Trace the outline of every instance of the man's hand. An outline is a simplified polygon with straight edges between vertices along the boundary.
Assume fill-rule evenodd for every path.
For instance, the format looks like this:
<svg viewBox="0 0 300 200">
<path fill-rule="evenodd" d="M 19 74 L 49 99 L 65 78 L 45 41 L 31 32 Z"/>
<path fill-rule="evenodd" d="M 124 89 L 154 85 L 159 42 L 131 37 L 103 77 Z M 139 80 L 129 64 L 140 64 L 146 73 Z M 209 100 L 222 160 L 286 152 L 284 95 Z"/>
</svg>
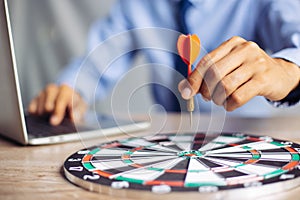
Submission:
<svg viewBox="0 0 300 200">
<path fill-rule="evenodd" d="M 35 115 L 41 115 L 50 114 L 50 125 L 57 125 L 61 123 L 63 119 L 66 115 L 73 121 L 79 121 L 84 114 L 87 108 L 87 104 L 83 100 L 80 95 L 76 92 L 69 86 L 65 85 L 58 86 L 54 84 L 50 84 L 42 91 L 41 91 L 39 95 L 33 99 L 29 105 L 28 112 Z"/>
<path fill-rule="evenodd" d="M 201 59 L 193 73 L 189 76 L 188 80 L 184 80 L 179 83 L 178 88 L 181 94 L 184 99 L 189 99 L 197 93 L 201 93 L 205 100 L 212 100 L 215 104 L 224 106 L 227 111 L 232 111 L 240 107 L 256 96 L 263 96 L 268 99 L 274 101 L 280 100 L 287 96 L 299 84 L 300 78 L 300 70 L 298 66 L 285 60 L 272 58 L 268 55 L 255 43 L 236 36 L 225 42 Z"/>
</svg>

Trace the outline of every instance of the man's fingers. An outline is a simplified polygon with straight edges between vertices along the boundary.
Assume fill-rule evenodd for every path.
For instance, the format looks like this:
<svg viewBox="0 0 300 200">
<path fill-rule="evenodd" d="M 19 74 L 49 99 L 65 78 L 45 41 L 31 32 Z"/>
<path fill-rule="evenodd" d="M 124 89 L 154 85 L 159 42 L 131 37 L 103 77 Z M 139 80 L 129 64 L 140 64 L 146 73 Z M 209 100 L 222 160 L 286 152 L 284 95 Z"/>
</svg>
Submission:
<svg viewBox="0 0 300 200">
<path fill-rule="evenodd" d="M 251 99 L 256 96 L 260 94 L 260 86 L 259 82 L 254 79 L 251 79 L 243 85 L 230 95 L 223 105 L 226 110 L 228 111 L 232 111 L 242 106 L 248 102 Z"/>
<path fill-rule="evenodd" d="M 246 65 L 243 65 L 232 72 L 226 76 L 218 83 L 214 92 L 212 96 L 212 98 L 215 104 L 219 105 L 223 105 L 226 99 L 236 90 L 242 85 L 248 81 L 253 76 L 254 72 L 254 68 Z"/>
<path fill-rule="evenodd" d="M 37 112 L 38 115 L 42 115 L 44 114 L 45 96 L 46 96 L 44 91 L 42 91 L 39 95 L 38 99 Z"/>
<path fill-rule="evenodd" d="M 197 65 L 195 70 L 192 72 L 188 79 L 191 85 L 193 95 L 199 92 L 203 79 L 206 75 L 209 69 L 210 69 L 211 73 L 211 75 L 216 76 L 214 75 L 219 75 L 220 71 L 218 71 L 218 66 L 217 68 L 216 63 L 222 59 L 230 53 L 235 47 L 240 45 L 241 44 L 246 42 L 247 41 L 242 38 L 238 37 L 235 36 L 223 43 L 217 48 L 203 57 Z M 228 73 L 226 70 L 222 73 Z M 207 94 L 205 97 L 207 97 L 208 98 Z"/>
<path fill-rule="evenodd" d="M 230 53 L 226 55 L 214 64 L 207 69 L 204 79 L 205 83 L 206 83 L 206 87 L 202 87 L 200 91 L 199 91 L 202 95 L 205 98 L 210 100 L 216 88 L 216 87 L 221 80 L 233 71 L 242 66 L 245 61 L 247 58 L 247 49 L 242 45 L 247 43 L 244 43 L 234 48 Z"/>
<path fill-rule="evenodd" d="M 66 113 L 67 108 L 70 103 L 72 100 L 72 91 L 68 86 L 62 85 L 64 86 L 60 86 L 58 95 L 57 96 L 55 107 L 52 115 L 50 119 L 50 123 L 53 125 L 57 125 L 61 123 Z"/>
<path fill-rule="evenodd" d="M 182 98 L 186 100 L 190 99 L 190 98 L 192 94 L 192 90 L 190 84 L 188 80 L 184 79 L 185 80 L 180 81 L 178 85 L 178 89 L 181 94 Z"/>
<path fill-rule="evenodd" d="M 28 112 L 31 114 L 37 114 L 38 104 L 38 98 L 37 97 L 33 99 L 30 103 L 28 108 Z"/>
<path fill-rule="evenodd" d="M 241 44 L 246 42 L 246 40 L 240 37 L 236 36 L 235 36 L 224 42 L 218 47 L 203 57 L 199 63 L 199 64 L 203 66 L 210 65 L 217 62 L 221 59 L 226 55 L 230 53 L 233 49 Z"/>
<path fill-rule="evenodd" d="M 49 113 L 53 112 L 53 111 L 55 107 L 56 100 L 58 93 L 58 86 L 57 86 L 53 84 L 50 84 L 46 87 L 45 92 L 46 90 L 45 106 L 45 111 Z"/>
</svg>

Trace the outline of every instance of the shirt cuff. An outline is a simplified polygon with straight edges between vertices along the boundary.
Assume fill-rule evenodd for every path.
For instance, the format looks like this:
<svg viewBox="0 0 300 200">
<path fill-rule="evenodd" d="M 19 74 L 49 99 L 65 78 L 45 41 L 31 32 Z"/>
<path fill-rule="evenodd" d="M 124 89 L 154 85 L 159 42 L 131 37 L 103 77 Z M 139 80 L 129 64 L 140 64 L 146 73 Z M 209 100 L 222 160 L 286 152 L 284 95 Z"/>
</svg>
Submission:
<svg viewBox="0 0 300 200">
<path fill-rule="evenodd" d="M 298 86 L 293 90 L 283 99 L 279 101 L 273 101 L 267 100 L 271 103 L 276 107 L 288 107 L 296 104 L 299 103 L 300 99 L 300 84 L 298 84 Z M 291 62 L 294 63 L 300 67 L 300 49 L 298 48 L 288 48 L 271 55 L 271 57 L 276 58 L 281 58 Z"/>
<path fill-rule="evenodd" d="M 300 48 L 288 48 L 283 50 L 282 50 L 271 55 L 272 58 L 281 58 L 291 62 L 294 63 L 300 67 Z"/>
</svg>

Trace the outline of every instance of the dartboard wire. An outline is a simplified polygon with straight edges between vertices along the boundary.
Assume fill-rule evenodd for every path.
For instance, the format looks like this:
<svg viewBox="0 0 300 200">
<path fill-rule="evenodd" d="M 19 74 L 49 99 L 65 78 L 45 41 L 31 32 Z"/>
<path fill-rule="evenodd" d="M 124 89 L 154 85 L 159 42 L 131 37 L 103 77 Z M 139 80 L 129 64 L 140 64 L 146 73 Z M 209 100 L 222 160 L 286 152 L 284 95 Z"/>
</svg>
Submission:
<svg viewBox="0 0 300 200">
<path fill-rule="evenodd" d="M 145 165 L 141 167 L 137 168 L 127 171 L 116 174 L 111 175 L 109 178 L 112 179 L 117 179 L 115 178 L 130 174 L 131 173 L 132 173 L 143 170 L 150 168 L 148 169 L 154 168 L 159 165 L 166 164 L 172 165 L 176 165 L 176 163 L 180 162 L 182 158 L 177 158 L 179 157 L 175 158 L 158 162 L 154 164 Z M 161 176 L 161 173 L 164 173 L 163 169 L 160 174 Z"/>
<path fill-rule="evenodd" d="M 92 162 L 88 163 L 94 167 L 93 171 L 94 169 L 104 171 L 113 169 L 116 170 L 121 170 L 125 167 L 131 166 L 133 168 L 141 168 L 145 165 L 148 165 L 148 163 L 152 163 L 150 165 L 154 163 L 158 163 L 164 161 L 174 159 L 178 157 L 176 156 L 170 156 L 166 158 L 157 157 L 156 161 L 154 156 L 151 161 L 152 162 L 147 161 L 136 163 L 135 163 L 131 160 L 128 159 L 126 160 L 123 159 L 117 160 L 113 165 L 112 162 L 105 162 L 91 163 Z"/>
<path fill-rule="evenodd" d="M 176 158 L 179 156 L 174 156 L 176 155 L 172 156 L 164 157 L 158 156 L 154 156 L 152 157 L 152 161 L 154 162 L 158 161 L 157 162 L 161 160 L 164 160 Z M 125 163 L 130 164 L 134 164 L 134 163 L 131 159 L 130 157 L 122 157 L 122 161 Z M 147 158 L 146 160 L 145 158 L 143 162 L 143 160 L 139 160 L 139 163 L 138 164 L 142 165 L 146 162 L 147 164 L 149 159 Z"/>
<path fill-rule="evenodd" d="M 94 163 L 100 163 L 104 162 L 105 164 L 105 162 L 118 161 L 122 161 L 122 159 L 118 158 L 114 159 L 110 159 L 100 160 L 92 160 L 89 162 L 93 164 Z"/>
<path fill-rule="evenodd" d="M 269 164 L 265 164 L 257 163 L 257 162 L 262 159 L 253 159 L 253 161 L 254 162 L 248 162 L 252 159 L 248 159 L 247 161 L 243 162 L 238 162 L 229 158 L 225 159 L 226 158 L 212 158 L 206 157 L 204 158 L 217 163 L 223 164 L 221 163 L 226 164 L 225 162 L 229 162 L 236 163 L 236 165 L 232 164 L 233 165 L 228 165 L 232 168 L 238 168 L 242 166 L 250 165 L 250 164 L 258 167 L 273 168 L 275 172 L 275 170 L 279 169 L 279 167 Z M 290 170 L 296 166 L 299 162 L 299 156 L 298 158 L 294 160 L 290 159 L 291 160 L 286 160 L 284 161 L 288 163 L 284 165 L 280 168 L 287 168 Z M 293 165 L 289 167 L 288 167 L 289 165 Z"/>
<path fill-rule="evenodd" d="M 239 171 L 250 175 L 250 176 L 254 174 L 255 176 L 251 178 L 248 179 L 247 177 L 240 177 L 244 179 L 245 180 L 242 180 L 237 177 L 228 179 L 229 183 L 232 184 L 237 184 L 253 181 L 258 181 L 271 178 L 285 173 L 293 169 L 299 164 L 299 153 L 298 155 L 293 157 L 289 162 L 289 163 L 280 167 L 274 167 L 273 165 L 261 164 L 255 164 L 255 162 L 251 163 L 251 166 L 269 168 L 275 169 L 274 170 L 267 172 L 263 174 L 256 172 L 259 172 L 259 170 L 250 170 L 249 167 L 250 167 L 249 163 L 245 162 L 243 163 L 249 165 L 245 165 L 231 166 L 229 167 L 233 170 Z M 296 154 L 295 150 L 292 152 Z M 221 160 L 220 157 L 219 160 Z"/>
<path fill-rule="evenodd" d="M 182 151 L 182 148 L 181 148 L 175 143 L 171 141 L 166 141 L 162 142 L 158 142 L 158 144 L 164 147 L 167 147 L 172 149 L 176 151 Z"/>
<path fill-rule="evenodd" d="M 257 180 L 262 180 L 271 178 L 275 176 L 278 176 L 289 171 L 279 167 L 270 166 L 258 164 L 253 165 L 251 164 L 247 165 L 243 164 L 240 164 L 236 165 L 228 165 L 228 169 L 230 169 L 238 171 L 249 175 L 253 175 L 253 174 L 257 176 Z M 215 159 L 215 162 L 220 163 L 218 164 L 224 163 L 219 161 L 222 159 L 218 159 L 217 162 Z M 213 162 L 214 160 L 210 159 L 208 160 L 211 160 Z M 264 172 L 261 171 L 265 170 L 264 171 Z"/>
<path fill-rule="evenodd" d="M 266 154 L 262 154 L 260 160 L 265 161 L 273 161 L 286 162 L 292 159 L 293 156 L 291 154 L 287 153 L 270 153 Z"/>
<path fill-rule="evenodd" d="M 124 161 L 120 160 L 120 162 L 124 164 L 124 166 L 116 168 L 115 166 L 111 168 L 105 169 L 101 169 L 96 167 L 88 168 L 87 169 L 86 165 L 83 166 L 89 171 L 104 177 L 109 178 L 113 175 L 115 175 L 107 170 L 113 169 L 116 170 L 121 170 L 125 167 L 130 167 L 134 168 L 128 171 L 135 170 L 142 168 L 148 167 L 148 165 L 144 166 L 139 165 L 135 164 L 128 165 L 128 164 L 122 162 Z M 150 165 L 149 163 L 149 166 L 153 165 L 153 163 L 152 161 Z M 163 162 L 161 161 L 157 161 L 157 163 Z M 175 159 L 173 158 L 171 159 L 166 159 L 169 160 Z M 87 163 L 85 164 L 90 164 L 91 163 Z"/>
<path fill-rule="evenodd" d="M 298 165 L 299 163 L 299 153 L 288 145 L 286 146 L 278 147 L 281 148 L 285 148 L 289 153 L 290 151 L 290 157 L 287 159 L 285 159 L 281 158 L 276 160 L 279 161 L 284 161 L 289 162 L 289 163 L 281 167 L 281 169 L 278 169 L 276 173 L 272 174 L 272 173 L 267 174 L 271 176 L 272 176 L 277 173 L 280 175 L 280 174 L 292 169 Z M 253 159 L 252 162 L 248 161 L 243 164 L 254 164 L 259 161 L 257 160 L 259 159 Z M 259 160 L 270 160 L 274 161 L 274 159 L 265 159 L 263 154 L 261 154 Z M 262 164 L 258 163 L 257 166 L 262 166 L 266 167 L 270 166 L 274 167 L 272 165 Z M 208 158 L 209 156 L 209 152 L 207 156 Z M 223 153 L 218 154 L 221 156 L 222 154 Z M 285 155 L 288 153 L 284 153 Z M 274 171 L 276 171 L 275 169 Z M 278 153 L 277 154 L 278 156 Z"/>
<path fill-rule="evenodd" d="M 232 167 L 232 166 L 220 163 L 217 163 L 223 165 L 223 169 L 222 167 L 212 168 L 208 168 L 207 171 L 205 170 L 197 172 L 201 174 L 198 174 L 198 176 L 202 176 L 203 173 L 209 173 L 210 176 L 214 176 L 219 177 L 219 180 L 217 180 L 209 182 L 210 185 L 217 186 L 233 185 L 238 184 L 242 184 L 248 182 L 259 181 L 263 180 L 263 177 L 256 174 L 251 174 L 249 173 L 242 176 L 236 177 L 225 177 L 220 174 L 221 172 L 232 171 L 236 170 L 236 168 Z M 206 183 L 202 181 L 203 182 L 197 182 L 186 184 L 188 186 L 195 186 L 199 185 L 200 186 Z M 202 160 L 198 160 L 198 162 L 202 163 L 205 167 L 206 166 L 205 164 L 200 161 Z M 189 172 L 187 173 L 190 173 L 190 169 Z"/>
<path fill-rule="evenodd" d="M 198 159 L 190 159 L 189 166 L 188 164 L 186 176 L 184 182 L 184 186 L 187 187 L 191 187 L 210 186 L 217 186 L 217 187 L 226 185 L 225 179 L 223 177 L 211 170 L 212 169 L 200 160 Z M 194 165 L 198 165 L 197 166 L 194 170 Z"/>
<path fill-rule="evenodd" d="M 187 173 L 187 169 L 174 169 L 174 167 L 181 162 L 186 161 L 186 159 L 182 159 L 184 160 L 181 160 L 176 164 L 171 167 L 168 168 L 170 169 L 163 169 L 164 173 L 163 173 L 159 176 L 156 177 L 156 179 L 149 181 L 147 181 L 143 184 L 148 185 L 166 185 L 174 187 L 184 187 L 184 181 L 186 177 Z M 174 180 L 163 179 L 162 176 L 166 174 L 168 174 L 168 176 L 172 176 L 175 174 L 179 175 L 183 175 L 182 179 L 178 179 Z M 190 160 L 187 161 L 190 162 Z"/>
<path fill-rule="evenodd" d="M 178 141 L 174 142 L 178 148 L 179 147 L 182 151 L 186 151 L 191 150 L 193 145 L 194 141 L 179 141 L 177 142 Z"/>
<path fill-rule="evenodd" d="M 207 155 L 214 153 L 214 154 L 221 153 L 234 153 L 245 152 L 249 150 L 262 150 L 275 149 L 287 147 L 290 147 L 290 145 L 282 145 L 278 143 L 272 142 L 271 143 L 263 141 L 258 141 L 260 142 L 252 142 L 245 144 L 240 144 L 242 145 L 236 144 L 231 144 L 232 146 L 220 149 L 213 150 L 207 151 L 206 152 Z"/>
<path fill-rule="evenodd" d="M 211 151 L 209 151 L 205 152 L 205 155 L 210 156 L 215 156 L 213 157 L 222 156 L 226 156 L 230 157 L 234 156 L 232 157 L 244 156 L 249 157 L 249 155 L 251 155 L 251 150 L 254 150 L 258 152 L 259 152 L 259 154 L 264 155 L 285 155 L 290 153 L 285 151 L 283 152 L 265 152 L 261 153 L 263 150 L 252 149 L 250 150 L 246 150 L 242 152 L 226 152 L 222 153 L 224 152 L 218 153 L 211 153 Z M 266 149 L 269 150 L 279 150 L 277 149 Z"/>
<path fill-rule="evenodd" d="M 98 148 L 94 148 L 96 149 L 92 149 L 88 154 L 84 156 L 83 160 L 83 164 L 84 166 L 88 166 L 89 168 L 93 168 L 94 171 L 96 169 L 95 164 L 97 164 L 97 162 L 90 161 L 88 164 L 87 161 L 92 159 L 92 154 L 96 155 L 96 157 L 99 153 L 99 156 L 104 156 L 100 149 Z M 108 156 L 113 156 L 117 155 L 121 152 L 122 152 L 122 156 L 123 155 L 129 151 L 124 151 L 123 149 L 120 151 L 117 150 L 118 153 L 116 154 L 114 150 L 110 149 L 101 149 L 104 151 L 108 151 L 111 153 L 105 155 Z M 169 153 L 169 159 L 170 157 L 171 156 L 175 158 L 177 158 L 177 153 L 171 152 L 173 153 Z M 159 158 L 165 160 L 167 158 L 165 157 L 161 158 L 161 156 L 162 155 L 157 155 L 155 156 L 160 156 Z M 103 168 L 106 169 L 110 169 L 113 167 L 109 166 L 107 166 Z M 100 161 L 99 164 L 105 165 L 105 162 Z M 139 147 L 140 150 L 144 148 L 145 147 Z M 124 160 L 120 160 L 120 162 L 123 161 L 124 163 Z M 167 153 L 165 152 L 161 152 L 165 154 Z M 114 160 L 117 161 L 119 161 L 119 159 Z M 133 163 L 131 160 L 129 163 Z M 125 166 L 121 166 L 122 169 Z M 153 155 L 152 156 L 152 161 L 153 159 Z M 154 154 L 152 152 L 150 153 Z M 129 161 L 128 159 L 127 162 Z M 100 168 L 99 170 L 101 170 Z M 112 153 L 113 152 L 115 153 Z"/>
<path fill-rule="evenodd" d="M 108 162 L 113 161 L 117 161 L 122 160 L 119 156 L 118 158 L 104 159 L 94 160 L 96 159 L 90 160 L 91 163 Z M 148 159 L 152 159 L 154 157 L 152 156 L 148 156 L 144 157 L 140 156 L 138 157 L 131 157 L 131 160 L 135 161 L 136 160 Z M 165 157 L 169 157 L 169 155 L 161 155 L 159 156 Z"/>
<path fill-rule="evenodd" d="M 150 153 L 138 152 L 134 152 L 130 155 L 133 157 L 144 157 L 159 156 L 166 156 L 177 155 L 177 153 L 162 153 L 156 152 Z"/>
<path fill-rule="evenodd" d="M 141 146 L 134 148 L 127 151 L 139 151 L 141 153 L 145 152 L 146 153 L 156 153 L 171 154 L 175 153 L 179 150 L 175 150 L 172 148 L 166 147 L 168 148 L 172 151 L 167 151 L 155 148 L 155 149 L 151 147 L 150 148 L 147 146 Z"/>
<path fill-rule="evenodd" d="M 211 151 L 215 149 L 218 150 L 222 147 L 230 145 L 231 146 L 237 146 L 246 145 L 244 144 L 239 144 L 246 141 L 253 141 L 248 143 L 250 145 L 254 143 L 264 142 L 268 144 L 272 144 L 278 148 L 279 147 L 285 146 L 289 146 L 293 143 L 282 144 L 282 142 L 280 143 L 273 140 L 273 138 L 265 136 L 263 137 L 259 137 L 247 135 L 243 135 L 245 134 L 234 136 L 224 134 L 226 135 L 222 135 L 214 139 L 209 143 L 199 149 L 201 151 Z M 214 145 L 219 145 L 216 147 L 212 145 Z M 207 147 L 209 146 L 213 146 L 211 148 Z M 232 140 L 230 142 L 230 139 L 234 139 Z M 225 142 L 224 140 L 225 138 Z"/>
<path fill-rule="evenodd" d="M 266 153 L 259 153 L 259 156 L 257 155 L 255 155 L 256 159 L 258 156 L 260 161 L 272 161 L 287 162 L 292 159 L 292 155 L 290 153 L 286 152 L 270 152 Z M 204 155 L 207 157 L 220 158 L 218 157 L 229 158 L 237 158 L 246 159 L 246 158 L 250 159 L 254 157 L 250 152 L 245 152 L 247 153 L 223 153 Z"/>
<path fill-rule="evenodd" d="M 170 141 L 175 143 L 177 147 L 178 147 L 184 151 L 189 150 L 191 150 L 193 144 L 195 139 L 195 135 L 197 134 L 176 134 L 178 135 L 173 135 L 169 136 L 169 139 Z"/>
<path fill-rule="evenodd" d="M 197 137 L 196 139 L 197 135 L 194 135 L 194 139 L 192 141 L 190 150 L 191 148 L 192 150 L 192 148 L 195 144 Z M 239 141 L 244 140 L 245 136 L 244 138 L 240 138 L 240 136 L 237 141 L 237 139 L 229 141 L 231 142 L 234 141 L 235 142 Z M 187 172 L 186 176 L 190 173 L 188 172 Z M 217 173 L 216 176 L 219 176 Z M 215 139 L 214 143 L 216 141 Z M 226 142 L 225 144 L 227 144 Z"/>
<path fill-rule="evenodd" d="M 99 149 L 93 153 L 94 152 L 90 151 L 90 154 L 93 154 L 95 156 L 111 156 L 123 154 L 129 151 L 133 151 L 134 150 L 133 148 L 125 150 L 126 149 L 118 148 L 112 148 L 110 149 Z M 148 154 L 146 153 L 165 155 L 173 155 L 177 153 L 177 152 L 174 151 L 174 152 L 159 151 L 147 150 L 147 147 L 143 147 L 139 146 L 141 147 L 137 147 L 135 148 L 139 148 L 143 151 L 140 152 L 141 155 L 143 153 Z M 107 153 L 105 153 L 105 151 L 110 151 Z M 144 149 L 141 149 L 142 148 Z M 123 153 L 120 153 L 121 152 Z"/>
<path fill-rule="evenodd" d="M 191 159 L 191 161 L 197 161 L 205 167 L 207 167 L 206 169 L 198 170 L 191 170 L 189 169 L 187 173 L 187 178 L 190 178 L 189 175 L 196 177 L 196 179 L 198 175 L 200 177 L 193 182 L 186 180 L 185 181 L 185 186 L 188 187 L 192 187 L 205 185 L 218 186 L 241 184 L 248 182 L 259 181 L 263 180 L 263 177 L 259 177 L 258 175 L 254 174 L 247 174 L 243 176 L 237 177 L 225 177 L 218 173 L 222 172 L 226 172 L 227 170 L 218 171 L 213 168 L 210 168 L 198 159 Z M 200 179 L 202 178 L 204 174 L 208 174 L 211 177 L 215 176 L 215 178 L 212 182 L 212 177 L 207 180 Z M 230 168 L 230 166 L 223 165 L 223 167 L 231 170 L 235 170 L 234 168 Z"/>
<path fill-rule="evenodd" d="M 158 145 L 160 144 L 156 144 L 152 146 L 140 146 L 143 147 L 145 149 L 154 150 L 158 152 L 178 152 L 178 150 L 171 148 Z"/>
<path fill-rule="evenodd" d="M 195 138 L 197 134 L 166 134 L 168 135 L 163 135 L 163 137 L 160 137 L 154 138 L 152 141 L 150 137 L 149 140 L 153 143 L 155 139 L 160 140 L 158 139 L 165 140 L 162 142 L 158 141 L 157 143 L 165 147 L 163 144 L 169 144 L 170 145 L 166 147 L 172 148 L 172 147 L 168 147 L 172 145 L 177 147 L 173 150 L 178 151 L 179 148 L 181 151 L 190 150 L 195 140 Z"/>
<path fill-rule="evenodd" d="M 266 176 L 272 177 L 276 175 L 279 175 L 286 172 L 288 171 L 280 168 L 269 165 L 263 165 L 259 164 L 257 165 L 253 165 L 253 167 L 262 167 L 270 169 L 272 169 L 271 171 L 267 172 L 264 174 L 255 173 L 255 171 L 247 169 L 247 164 L 240 162 L 222 159 L 217 159 L 203 158 L 201 159 L 206 159 L 216 163 L 217 164 L 225 166 L 223 168 L 219 167 L 211 169 L 212 171 L 217 172 L 223 172 L 231 170 L 234 170 L 242 172 L 247 174 L 256 180 L 258 180 L 268 177 Z M 243 168 L 243 169 L 240 168 L 244 167 Z"/>
<path fill-rule="evenodd" d="M 121 142 L 123 144 L 128 145 L 126 146 L 138 147 L 142 147 L 150 149 L 162 151 L 169 152 L 176 152 L 178 151 L 171 148 L 160 146 L 160 145 L 156 143 L 150 142 L 142 138 L 136 139 L 135 137 L 135 140 L 130 140 L 128 139 Z"/>
<path fill-rule="evenodd" d="M 248 138 L 245 136 L 238 136 L 234 137 L 230 136 L 222 135 L 220 136 L 215 138 L 200 148 L 199 151 L 208 151 L 216 148 L 220 148 L 224 146 L 229 144 L 238 143 Z M 222 141 L 222 139 L 224 140 L 226 141 Z M 227 140 L 232 139 L 229 141 Z"/>
</svg>

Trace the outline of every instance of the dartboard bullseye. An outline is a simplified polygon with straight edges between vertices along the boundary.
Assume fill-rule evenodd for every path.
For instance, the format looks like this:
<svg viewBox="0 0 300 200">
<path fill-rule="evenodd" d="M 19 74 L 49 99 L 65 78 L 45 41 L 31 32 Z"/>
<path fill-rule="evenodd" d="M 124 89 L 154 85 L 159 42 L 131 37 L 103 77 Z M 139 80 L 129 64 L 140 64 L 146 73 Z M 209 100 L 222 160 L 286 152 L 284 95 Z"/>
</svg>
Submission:
<svg viewBox="0 0 300 200">
<path fill-rule="evenodd" d="M 279 183 L 284 183 L 289 184 L 291 180 L 297 180 L 292 183 L 293 187 L 299 185 L 300 165 L 300 145 L 292 142 L 275 139 L 268 137 L 250 135 L 239 133 L 205 134 L 204 133 L 190 134 L 160 134 L 153 136 L 138 138 L 123 139 L 101 144 L 87 149 L 80 150 L 69 157 L 64 164 L 64 170 L 67 178 L 76 184 L 91 190 L 98 186 L 107 186 L 118 189 L 124 189 L 128 188 L 142 190 L 147 190 L 157 193 L 168 193 L 174 191 L 194 191 L 202 193 L 232 190 L 240 188 L 261 187 L 268 185 Z M 93 187 L 87 187 L 87 183 L 93 185 Z"/>
</svg>

